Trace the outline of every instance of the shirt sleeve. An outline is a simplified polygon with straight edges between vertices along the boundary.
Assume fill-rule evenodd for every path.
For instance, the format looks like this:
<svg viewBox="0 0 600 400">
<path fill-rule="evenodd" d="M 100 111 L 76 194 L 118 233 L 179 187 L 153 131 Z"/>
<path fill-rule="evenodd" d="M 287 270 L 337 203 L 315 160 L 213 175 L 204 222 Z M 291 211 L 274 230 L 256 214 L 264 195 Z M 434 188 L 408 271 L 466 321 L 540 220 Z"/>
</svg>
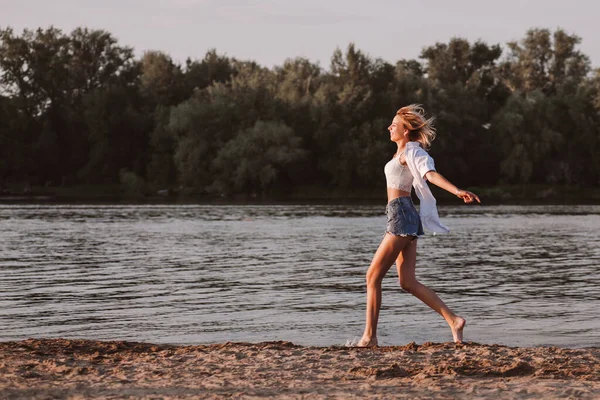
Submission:
<svg viewBox="0 0 600 400">
<path fill-rule="evenodd" d="M 424 178 L 426 173 L 430 171 L 436 171 L 434 161 L 432 157 L 423 149 L 419 149 L 415 155 L 415 163 L 418 171 L 421 177 Z"/>
</svg>

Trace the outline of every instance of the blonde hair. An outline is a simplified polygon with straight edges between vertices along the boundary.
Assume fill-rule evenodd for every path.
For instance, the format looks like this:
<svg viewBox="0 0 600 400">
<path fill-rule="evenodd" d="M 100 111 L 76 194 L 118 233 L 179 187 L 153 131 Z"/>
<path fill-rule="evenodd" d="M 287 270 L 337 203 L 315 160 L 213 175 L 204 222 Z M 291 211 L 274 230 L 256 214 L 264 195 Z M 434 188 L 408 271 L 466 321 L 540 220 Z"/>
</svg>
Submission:
<svg viewBox="0 0 600 400">
<path fill-rule="evenodd" d="M 409 130 L 409 139 L 412 141 L 416 141 L 420 142 L 423 148 L 428 151 L 431 146 L 431 142 L 436 138 L 436 131 L 433 125 L 434 118 L 426 118 L 424 108 L 419 104 L 412 104 L 407 106 L 403 107 L 398 110 L 396 115 L 400 117 L 404 126 L 404 128 Z"/>
</svg>

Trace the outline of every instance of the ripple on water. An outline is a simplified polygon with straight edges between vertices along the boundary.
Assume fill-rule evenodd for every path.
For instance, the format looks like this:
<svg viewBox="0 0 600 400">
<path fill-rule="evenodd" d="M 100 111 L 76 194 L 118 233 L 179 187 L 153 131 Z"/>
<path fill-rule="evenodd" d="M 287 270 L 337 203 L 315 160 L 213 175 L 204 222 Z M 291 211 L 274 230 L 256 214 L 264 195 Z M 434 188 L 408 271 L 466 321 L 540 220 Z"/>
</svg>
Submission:
<svg viewBox="0 0 600 400">
<path fill-rule="evenodd" d="M 205 343 L 231 341 L 285 340 L 308 345 L 333 345 L 360 334 L 364 320 L 364 274 L 381 239 L 385 222 L 384 206 L 204 206 L 44 206 L 0 205 L 0 267 L 3 273 L 0 279 L 0 340 L 17 340 L 29 337 L 69 337 L 179 343 Z M 466 340 L 526 346 L 545 345 L 576 346 L 598 345 L 600 290 L 599 206 L 463 206 L 440 208 L 440 215 L 453 231 L 450 235 L 427 236 L 419 240 L 417 276 L 469 321 Z M 385 279 L 379 341 L 384 344 L 450 340 L 450 333 L 443 320 L 415 298 L 400 290 L 394 267 Z"/>
</svg>

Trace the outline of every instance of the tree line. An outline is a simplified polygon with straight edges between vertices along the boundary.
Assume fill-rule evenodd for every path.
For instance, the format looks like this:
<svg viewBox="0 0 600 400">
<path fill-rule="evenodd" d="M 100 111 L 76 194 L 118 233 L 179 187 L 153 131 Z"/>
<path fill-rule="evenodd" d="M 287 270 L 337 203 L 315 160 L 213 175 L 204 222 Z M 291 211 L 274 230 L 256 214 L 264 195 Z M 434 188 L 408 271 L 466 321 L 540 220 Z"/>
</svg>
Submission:
<svg viewBox="0 0 600 400">
<path fill-rule="evenodd" d="M 438 134 L 431 151 L 439 170 L 459 185 L 490 186 L 501 184 L 552 184 L 594 187 L 600 183 L 600 71 L 592 68 L 589 57 L 579 51 L 580 38 L 562 30 L 530 29 L 521 40 L 502 45 L 456 38 L 424 48 L 419 59 L 401 59 L 394 64 L 368 55 L 351 44 L 333 52 L 328 70 L 304 58 L 292 58 L 269 70 L 253 61 L 241 60 L 209 50 L 202 59 L 189 59 L 181 66 L 164 52 L 147 51 L 137 60 L 131 47 L 121 45 L 110 32 L 78 28 L 68 34 L 53 27 L 16 33 L 10 28 L 0 29 L 0 185 L 23 183 L 51 186 L 123 184 L 139 193 L 177 187 L 199 195 L 224 195 L 247 194 L 265 196 L 298 192 L 298 188 L 333 188 L 341 190 L 380 188 L 384 183 L 383 166 L 395 151 L 386 129 L 399 107 L 420 102 L 435 117 Z"/>
</svg>

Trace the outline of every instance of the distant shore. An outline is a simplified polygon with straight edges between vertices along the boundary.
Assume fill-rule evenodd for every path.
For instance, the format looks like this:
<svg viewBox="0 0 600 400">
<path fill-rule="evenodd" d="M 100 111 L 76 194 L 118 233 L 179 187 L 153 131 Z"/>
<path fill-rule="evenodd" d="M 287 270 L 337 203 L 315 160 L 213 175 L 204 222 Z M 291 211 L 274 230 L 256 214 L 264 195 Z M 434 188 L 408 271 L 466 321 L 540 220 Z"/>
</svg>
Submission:
<svg viewBox="0 0 600 400">
<path fill-rule="evenodd" d="M 211 195 L 184 189 L 155 189 L 136 194 L 128 192 L 118 185 L 99 186 L 31 187 L 14 186 L 0 191 L 0 204 L 21 203 L 48 203 L 137 204 L 380 204 L 386 201 L 384 189 L 370 190 L 346 190 L 317 187 L 299 187 L 284 193 L 233 195 Z M 586 188 L 566 186 L 540 185 L 508 185 L 491 187 L 470 187 L 466 189 L 476 192 L 482 200 L 482 204 L 490 205 L 499 204 L 531 205 L 570 204 L 600 204 L 600 188 Z M 440 205 L 456 205 L 461 203 L 454 196 L 436 187 L 431 187 Z"/>
<path fill-rule="evenodd" d="M 570 349 L 552 347 L 514 348 L 498 345 L 430 343 L 367 349 L 336 347 L 301 347 L 288 342 L 242 343 L 185 346 L 157 345 L 144 343 L 57 339 L 30 339 L 17 342 L 0 342 L 0 397 L 40 399 L 53 398 L 153 398 L 176 399 L 209 398 L 297 398 L 310 399 L 333 398 L 425 398 L 438 399 L 455 398 L 502 399 L 525 398 L 598 398 L 600 394 L 600 348 Z"/>
</svg>

